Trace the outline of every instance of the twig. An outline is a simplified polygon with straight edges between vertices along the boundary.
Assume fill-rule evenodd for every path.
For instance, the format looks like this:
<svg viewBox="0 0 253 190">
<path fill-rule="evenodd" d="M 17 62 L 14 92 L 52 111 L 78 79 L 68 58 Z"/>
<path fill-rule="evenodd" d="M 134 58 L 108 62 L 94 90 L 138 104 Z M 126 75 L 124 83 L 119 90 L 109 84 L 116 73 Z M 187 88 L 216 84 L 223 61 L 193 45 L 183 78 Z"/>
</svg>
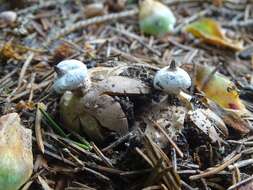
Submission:
<svg viewBox="0 0 253 190">
<path fill-rule="evenodd" d="M 237 184 L 231 186 L 226 190 L 233 190 L 238 188 L 246 183 L 247 183 L 253 180 L 253 176 L 252 176 L 248 178 L 237 183 Z"/>
<path fill-rule="evenodd" d="M 143 39 L 135 34 L 125 30 L 120 30 L 116 28 L 110 27 L 109 28 L 109 29 L 120 34 L 122 34 L 133 39 L 137 41 L 142 45 L 155 54 L 159 56 L 161 56 L 161 53 L 158 51 L 154 49 L 144 42 L 144 39 Z"/>
<path fill-rule="evenodd" d="M 45 135 L 47 135 L 55 139 L 56 140 L 60 139 L 62 141 L 68 144 L 72 147 L 73 147 L 85 155 L 97 161 L 102 161 L 102 159 L 95 154 L 88 151 L 82 148 L 77 145 L 71 140 L 60 136 L 55 134 L 49 133 L 45 133 Z"/>
<path fill-rule="evenodd" d="M 40 4 L 36 4 L 32 6 L 28 7 L 24 9 L 19 10 L 17 13 L 18 14 L 25 14 L 29 12 L 33 12 L 38 10 L 52 6 L 53 6 L 60 3 L 61 4 L 65 3 L 67 1 L 65 0 L 54 0 L 52 1 L 47 1 Z"/>
<path fill-rule="evenodd" d="M 249 19 L 247 20 L 230 22 L 229 23 L 227 22 L 222 23 L 222 26 L 225 27 L 235 28 L 236 26 L 236 28 L 251 27 L 253 26 L 253 19 Z"/>
<path fill-rule="evenodd" d="M 43 142 L 43 140 L 41 132 L 41 126 L 42 114 L 40 110 L 40 107 L 43 107 L 43 109 L 47 109 L 45 108 L 46 106 L 42 103 L 38 103 L 37 108 L 35 122 L 35 131 L 36 141 L 39 149 L 44 155 L 44 150 L 45 150 Z"/>
<path fill-rule="evenodd" d="M 137 146 L 136 148 L 135 148 L 137 153 L 152 167 L 154 167 L 154 166 L 153 162 L 149 159 L 147 155 L 142 152 Z"/>
<path fill-rule="evenodd" d="M 253 159 L 246 159 L 248 160 L 243 160 L 233 164 L 233 165 L 228 166 L 228 169 L 231 170 L 235 169 L 236 167 L 239 168 L 244 167 L 250 165 L 252 165 L 253 163 Z"/>
<path fill-rule="evenodd" d="M 151 120 L 156 128 L 160 130 L 160 131 L 167 139 L 172 146 L 174 148 L 175 148 L 176 151 L 181 158 L 183 158 L 184 154 L 183 153 L 175 143 L 169 136 L 166 132 L 159 124 L 152 120 Z"/>
<path fill-rule="evenodd" d="M 87 172 L 91 173 L 104 181 L 109 182 L 111 181 L 110 178 L 109 178 L 106 176 L 96 171 L 86 167 L 82 167 L 83 172 L 84 171 L 88 171 Z"/>
<path fill-rule="evenodd" d="M 224 169 L 237 160 L 241 157 L 241 154 L 238 154 L 234 156 L 234 157 L 220 165 L 209 170 L 200 174 L 196 175 L 190 176 L 190 180 L 196 180 L 201 178 L 208 177 L 214 175 L 218 173 Z"/>
<path fill-rule="evenodd" d="M 121 137 L 115 141 L 113 143 L 102 149 L 102 152 L 105 152 L 117 146 L 127 140 L 130 136 L 136 136 L 136 134 L 134 135 L 132 134 L 134 133 L 130 132 L 124 136 Z"/>
<path fill-rule="evenodd" d="M 3 82 L 14 75 L 18 70 L 18 68 L 15 69 L 6 75 L 1 79 L 0 80 L 0 84 L 2 87 Z"/>
<path fill-rule="evenodd" d="M 104 162 L 107 166 L 113 168 L 113 166 L 110 160 L 108 160 L 110 159 L 106 157 L 99 149 L 95 144 L 96 143 L 91 142 L 91 144 L 93 148 L 93 149 L 96 153 Z"/>
<path fill-rule="evenodd" d="M 29 94 L 30 92 L 29 88 L 28 90 L 25 91 L 18 94 L 10 99 L 12 101 L 16 100 L 20 98 Z M 42 83 L 36 86 L 35 86 L 33 90 L 36 91 L 36 90 L 40 90 L 45 87 L 49 85 L 51 82 L 52 81 L 46 81 Z"/>
<path fill-rule="evenodd" d="M 58 160 L 63 161 L 63 162 L 72 166 L 76 166 L 76 164 L 75 163 L 71 161 L 66 159 L 67 158 L 63 158 L 47 150 L 45 150 L 45 154 L 54 158 Z"/>
<path fill-rule="evenodd" d="M 112 20 L 114 20 L 126 17 L 132 16 L 138 13 L 138 9 L 131 9 L 133 10 L 122 11 L 124 12 L 108 14 L 103 16 L 99 16 L 92 18 L 86 20 L 80 21 L 70 26 L 68 26 L 62 29 L 57 33 L 55 34 L 53 38 L 49 38 L 46 45 L 50 44 L 52 41 L 64 36 L 79 29 L 83 28 L 89 25 L 95 24 Z"/>
<path fill-rule="evenodd" d="M 31 77 L 30 88 L 30 94 L 28 100 L 28 102 L 32 102 L 33 97 L 34 93 L 34 83 L 36 75 L 36 73 L 32 73 Z"/>
<path fill-rule="evenodd" d="M 22 69 L 21 69 L 19 78 L 18 83 L 17 89 L 19 89 L 21 85 L 27 69 L 31 62 L 34 56 L 34 53 L 31 53 L 28 57 L 24 64 L 23 63 Z"/>
<path fill-rule="evenodd" d="M 184 188 L 185 186 L 185 189 L 190 190 L 196 190 L 196 188 L 192 188 L 190 185 L 185 182 L 186 181 L 181 180 L 181 183 Z"/>
</svg>

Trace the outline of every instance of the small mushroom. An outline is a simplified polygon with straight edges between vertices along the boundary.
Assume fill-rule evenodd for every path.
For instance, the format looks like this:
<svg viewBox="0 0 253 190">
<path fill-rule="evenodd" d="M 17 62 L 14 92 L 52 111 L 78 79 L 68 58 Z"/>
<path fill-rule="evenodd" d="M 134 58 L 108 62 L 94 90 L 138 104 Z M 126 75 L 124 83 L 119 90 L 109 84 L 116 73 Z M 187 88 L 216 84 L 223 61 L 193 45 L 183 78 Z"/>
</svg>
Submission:
<svg viewBox="0 0 253 190">
<path fill-rule="evenodd" d="M 60 115 L 63 125 L 67 128 L 79 132 L 83 132 L 93 140 L 97 142 L 101 142 L 105 140 L 106 136 L 106 132 L 111 131 L 121 136 L 128 132 L 128 119 L 124 109 L 120 103 L 113 97 L 118 95 L 125 96 L 135 96 L 141 94 L 146 94 L 151 93 L 151 87 L 147 85 L 139 80 L 122 76 L 105 76 L 101 81 L 91 82 L 91 73 L 95 74 L 98 72 L 88 72 L 86 67 L 82 62 L 75 60 L 66 60 L 59 63 L 55 68 L 58 77 L 53 86 L 54 90 L 59 93 L 64 93 L 60 102 Z"/>
<path fill-rule="evenodd" d="M 13 24 L 16 20 L 17 18 L 17 13 L 16 13 L 12 11 L 4 11 L 0 13 L 0 26 L 3 27 Z"/>
<path fill-rule="evenodd" d="M 88 75 L 87 67 L 80 61 L 72 59 L 68 60 L 67 60 L 60 62 L 56 67 L 55 65 L 55 70 L 57 74 L 58 77 L 53 86 L 54 90 L 58 93 L 63 93 L 68 90 L 70 91 L 82 88 L 83 89 L 89 89 L 90 85 L 90 78 Z"/>
<path fill-rule="evenodd" d="M 163 68 L 158 71 L 155 75 L 154 80 L 154 88 L 165 92 L 169 94 L 179 94 L 181 90 L 184 91 L 190 87 L 191 85 L 191 79 L 188 73 L 184 70 L 176 66 L 176 64 L 174 60 L 172 60 L 171 65 Z"/>
</svg>

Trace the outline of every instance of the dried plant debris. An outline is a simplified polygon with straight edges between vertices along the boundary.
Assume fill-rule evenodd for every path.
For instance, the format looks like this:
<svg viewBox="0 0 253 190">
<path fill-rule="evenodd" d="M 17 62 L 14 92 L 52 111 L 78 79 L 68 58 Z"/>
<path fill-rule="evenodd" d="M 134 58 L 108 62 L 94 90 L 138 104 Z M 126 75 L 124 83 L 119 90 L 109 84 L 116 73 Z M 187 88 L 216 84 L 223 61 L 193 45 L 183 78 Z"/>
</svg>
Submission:
<svg viewBox="0 0 253 190">
<path fill-rule="evenodd" d="M 0 0 L 0 114 L 1 138 L 0 165 L 0 186 L 6 189 L 38 190 L 45 189 L 65 190 L 81 189 L 116 190 L 121 189 L 142 190 L 185 190 L 202 189 L 206 190 L 239 189 L 252 189 L 253 161 L 253 124 L 252 110 L 253 80 L 252 32 L 253 12 L 251 0 L 214 0 L 210 1 L 146 0 L 91 0 L 87 1 L 79 0 Z"/>
<path fill-rule="evenodd" d="M 192 33 L 195 36 L 199 38 L 204 42 L 212 45 L 219 46 L 226 48 L 229 48 L 233 50 L 238 51 L 243 49 L 242 42 L 238 41 L 238 42 L 232 40 L 225 37 L 221 28 L 219 24 L 215 20 L 208 18 L 204 18 L 200 20 L 195 22 L 188 25 L 185 30 L 188 32 Z"/>
</svg>

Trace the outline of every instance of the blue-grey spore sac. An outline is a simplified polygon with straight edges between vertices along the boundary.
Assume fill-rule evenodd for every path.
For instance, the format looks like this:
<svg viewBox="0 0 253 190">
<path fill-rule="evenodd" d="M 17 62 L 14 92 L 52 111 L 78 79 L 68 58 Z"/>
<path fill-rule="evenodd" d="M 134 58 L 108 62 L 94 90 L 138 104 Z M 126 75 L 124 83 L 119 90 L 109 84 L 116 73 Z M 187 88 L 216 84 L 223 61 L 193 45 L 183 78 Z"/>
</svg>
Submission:
<svg viewBox="0 0 253 190">
<path fill-rule="evenodd" d="M 56 65 L 57 77 L 58 77 L 55 81 L 53 87 L 54 90 L 58 93 L 64 93 L 65 91 L 69 91 L 74 90 L 80 87 L 85 86 L 89 81 L 88 71 L 86 65 L 82 63 L 83 62 L 76 60 L 73 59 L 69 60 L 65 60 Z"/>
<path fill-rule="evenodd" d="M 189 88 L 191 85 L 191 79 L 188 73 L 182 69 L 180 68 L 176 68 L 172 70 L 168 67 L 166 67 L 161 69 L 155 74 L 154 81 L 153 83 L 155 88 L 159 90 L 163 91 L 170 94 L 178 94 L 181 90 L 185 90 Z"/>
</svg>

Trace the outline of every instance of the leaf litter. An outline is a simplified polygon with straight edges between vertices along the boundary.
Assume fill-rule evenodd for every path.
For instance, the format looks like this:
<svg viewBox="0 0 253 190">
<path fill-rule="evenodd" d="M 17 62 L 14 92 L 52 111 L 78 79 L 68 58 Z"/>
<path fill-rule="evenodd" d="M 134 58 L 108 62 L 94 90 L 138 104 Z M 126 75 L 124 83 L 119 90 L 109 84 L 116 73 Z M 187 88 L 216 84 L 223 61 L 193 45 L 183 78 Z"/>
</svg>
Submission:
<svg viewBox="0 0 253 190">
<path fill-rule="evenodd" d="M 172 189 L 252 189 L 252 155 L 253 151 L 252 132 L 253 89 L 252 68 L 252 23 L 253 18 L 252 1 L 160 1 L 171 9 L 172 18 L 158 22 L 145 23 L 146 29 L 139 29 L 139 5 L 137 1 L 118 1 L 114 0 L 96 1 L 78 1 L 54 0 L 35 1 L 25 0 L 11 2 L 3 0 L 0 6 L 1 16 L 0 59 L 0 117 L 8 117 L 10 113 L 19 113 L 22 125 L 33 132 L 33 174 L 24 175 L 23 189 Z M 67 123 L 74 125 L 83 130 L 72 130 L 62 118 L 60 96 L 52 88 L 56 76 L 54 69 L 59 61 L 74 59 L 81 61 L 87 66 L 93 87 L 89 96 L 75 103 L 76 106 L 65 109 L 63 115 L 71 118 Z M 153 87 L 154 76 L 159 69 L 169 66 L 172 60 L 176 60 L 176 66 L 186 70 L 192 79 L 192 87 L 179 93 L 168 94 Z M 124 133 L 117 133 L 119 125 L 114 125 L 113 119 L 122 112 L 128 126 Z M 87 130 L 87 126 L 91 126 L 93 134 L 98 135 L 97 129 L 101 137 L 100 142 L 93 138 Z M 84 108 L 91 101 L 100 107 Z M 17 116 L 15 127 L 20 127 L 20 122 Z M 175 29 L 165 27 L 169 22 Z M 149 35 L 150 31 L 160 35 L 156 36 Z M 159 11 L 153 10 L 159 16 Z"/>
</svg>

